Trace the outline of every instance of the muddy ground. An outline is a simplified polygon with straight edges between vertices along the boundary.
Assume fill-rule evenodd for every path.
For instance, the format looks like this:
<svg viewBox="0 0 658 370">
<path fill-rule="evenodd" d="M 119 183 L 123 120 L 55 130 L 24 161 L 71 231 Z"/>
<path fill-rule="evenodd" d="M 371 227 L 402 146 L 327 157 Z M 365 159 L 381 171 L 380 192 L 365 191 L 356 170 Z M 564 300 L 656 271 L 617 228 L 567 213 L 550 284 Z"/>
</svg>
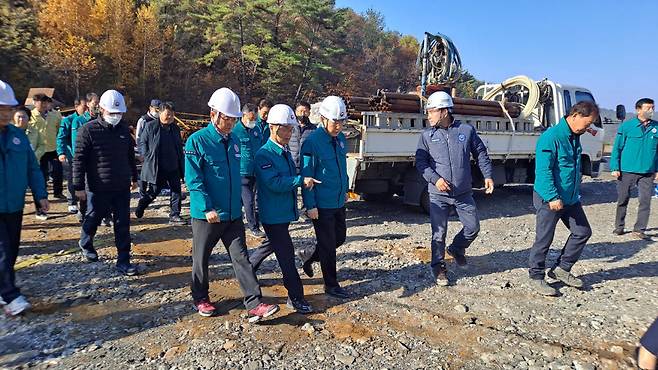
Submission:
<svg viewBox="0 0 658 370">
<path fill-rule="evenodd" d="M 140 264 L 141 276 L 124 278 L 114 271 L 115 253 L 110 228 L 101 226 L 97 241 L 101 262 L 85 263 L 78 253 L 65 253 L 76 246 L 80 227 L 74 216 L 66 213 L 66 201 L 55 201 L 48 222 L 35 221 L 31 205 L 26 206 L 20 262 L 64 251 L 18 271 L 18 283 L 35 308 L 21 318 L 0 317 L 0 366 L 70 369 L 344 369 L 455 369 L 459 368 L 550 369 L 631 369 L 637 340 L 658 314 L 658 242 L 637 240 L 630 235 L 612 235 L 616 193 L 614 183 L 606 174 L 600 179 L 586 181 L 583 186 L 584 207 L 595 232 L 573 272 L 585 279 L 586 289 L 578 290 L 555 283 L 562 295 L 554 298 L 537 296 L 527 283 L 527 254 L 534 237 L 534 215 L 530 186 L 513 186 L 497 190 L 493 196 L 475 194 L 482 220 L 480 236 L 468 250 L 469 266 L 463 271 L 450 264 L 459 279 L 454 287 L 435 287 L 429 273 L 429 218 L 416 208 L 404 206 L 398 197 L 385 204 L 351 200 L 347 205 L 348 239 L 338 252 L 339 277 L 353 298 L 342 301 L 324 296 L 321 277 L 307 278 L 301 273 L 307 297 L 318 312 L 305 316 L 290 312 L 285 306 L 286 293 L 273 255 L 259 270 L 265 301 L 281 305 L 279 314 L 258 324 L 248 324 L 228 257 L 220 243 L 211 259 L 211 299 L 219 301 L 220 315 L 204 319 L 192 311 L 189 290 L 191 263 L 191 228 L 167 226 L 168 198 L 161 197 L 141 220 L 131 219 L 134 261 Z M 297 222 L 290 229 L 297 247 L 313 245 L 313 232 L 310 223 Z M 560 224 L 548 261 L 552 261 L 569 234 Z M 658 199 L 654 198 L 649 234 L 658 239 Z M 449 222 L 449 239 L 460 229 L 457 220 Z M 637 200 L 632 199 L 628 224 L 634 223 Z M 259 241 L 249 237 L 249 246 L 255 247 Z"/>
</svg>

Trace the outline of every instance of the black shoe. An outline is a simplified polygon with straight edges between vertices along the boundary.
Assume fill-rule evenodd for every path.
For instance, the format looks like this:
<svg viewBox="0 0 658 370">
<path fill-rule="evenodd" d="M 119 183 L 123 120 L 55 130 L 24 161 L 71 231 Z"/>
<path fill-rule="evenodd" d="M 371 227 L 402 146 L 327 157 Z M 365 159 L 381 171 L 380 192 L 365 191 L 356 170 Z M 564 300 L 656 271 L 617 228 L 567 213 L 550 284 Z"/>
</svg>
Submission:
<svg viewBox="0 0 658 370">
<path fill-rule="evenodd" d="M 446 252 L 451 256 L 452 256 L 456 263 L 459 267 L 464 267 L 467 265 L 467 261 L 465 255 L 463 254 L 457 253 L 454 249 L 450 248 L 448 248 Z"/>
<path fill-rule="evenodd" d="M 134 276 L 138 274 L 136 266 L 129 263 L 125 264 L 117 264 L 117 270 L 122 274 L 128 276 Z"/>
<path fill-rule="evenodd" d="M 169 219 L 169 225 L 176 226 L 184 226 L 188 224 L 187 221 L 179 216 L 171 216 Z"/>
<path fill-rule="evenodd" d="M 103 226 L 111 227 L 113 225 L 113 221 L 108 217 L 102 219 L 101 224 Z"/>
<path fill-rule="evenodd" d="M 302 268 L 304 272 L 307 276 L 312 278 L 314 275 L 313 266 L 313 261 L 309 260 L 307 260 L 307 261 L 303 263 Z"/>
<path fill-rule="evenodd" d="M 139 219 L 143 217 L 144 213 L 144 209 L 142 209 L 139 207 L 138 206 L 135 210 L 135 217 Z"/>
<path fill-rule="evenodd" d="M 303 314 L 309 314 L 313 312 L 313 309 L 311 305 L 304 299 L 294 299 L 288 298 L 287 303 L 287 307 L 294 310 L 298 313 Z"/>
<path fill-rule="evenodd" d="M 451 282 L 449 276 L 448 278 L 448 273 L 447 269 L 444 265 L 440 265 L 432 268 L 432 273 L 435 280 L 435 283 L 439 286 L 447 286 L 451 285 Z"/>
<path fill-rule="evenodd" d="M 67 199 L 67 198 L 64 194 L 60 193 L 61 194 L 54 194 L 53 197 L 57 199 Z"/>
<path fill-rule="evenodd" d="M 623 228 L 616 228 L 613 230 L 613 234 L 617 235 L 619 236 L 624 234 L 625 232 Z"/>
<path fill-rule="evenodd" d="M 98 260 L 98 256 L 96 250 L 92 249 L 86 249 L 79 245 L 80 251 L 81 249 L 81 254 L 90 262 L 97 262 Z"/>
<path fill-rule="evenodd" d="M 341 299 L 347 299 L 350 297 L 346 290 L 340 287 L 341 286 L 333 287 L 329 287 L 325 286 L 324 289 L 326 294 Z"/>
</svg>

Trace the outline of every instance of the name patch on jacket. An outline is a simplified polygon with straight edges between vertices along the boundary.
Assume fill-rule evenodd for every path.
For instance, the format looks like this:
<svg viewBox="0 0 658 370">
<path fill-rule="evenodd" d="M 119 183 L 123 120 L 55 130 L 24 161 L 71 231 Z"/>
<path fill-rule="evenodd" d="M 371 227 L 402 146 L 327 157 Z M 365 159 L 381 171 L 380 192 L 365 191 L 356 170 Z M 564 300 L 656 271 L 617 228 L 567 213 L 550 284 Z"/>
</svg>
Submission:
<svg viewBox="0 0 658 370">
<path fill-rule="evenodd" d="M 265 164 L 261 165 L 261 169 L 268 169 L 272 167 L 272 164 L 270 163 Z"/>
<path fill-rule="evenodd" d="M 185 150 L 184 153 L 187 155 L 191 155 L 198 156 L 198 153 L 194 151 L 189 150 Z"/>
</svg>

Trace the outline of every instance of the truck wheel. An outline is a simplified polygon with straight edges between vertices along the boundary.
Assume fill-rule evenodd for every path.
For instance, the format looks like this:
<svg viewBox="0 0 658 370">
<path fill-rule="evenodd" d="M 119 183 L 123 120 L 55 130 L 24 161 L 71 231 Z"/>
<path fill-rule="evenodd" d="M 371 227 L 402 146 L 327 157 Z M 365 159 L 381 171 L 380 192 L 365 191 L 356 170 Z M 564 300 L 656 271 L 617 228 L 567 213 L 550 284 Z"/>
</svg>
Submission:
<svg viewBox="0 0 658 370">
<path fill-rule="evenodd" d="M 388 192 L 386 193 L 364 193 L 362 196 L 363 200 L 364 200 L 368 202 L 387 202 L 391 200 L 393 196 L 393 193 Z"/>
<path fill-rule="evenodd" d="M 426 214 L 429 214 L 430 210 L 430 206 L 429 195 L 427 188 L 422 193 L 421 195 L 420 202 L 421 207 Z"/>
</svg>

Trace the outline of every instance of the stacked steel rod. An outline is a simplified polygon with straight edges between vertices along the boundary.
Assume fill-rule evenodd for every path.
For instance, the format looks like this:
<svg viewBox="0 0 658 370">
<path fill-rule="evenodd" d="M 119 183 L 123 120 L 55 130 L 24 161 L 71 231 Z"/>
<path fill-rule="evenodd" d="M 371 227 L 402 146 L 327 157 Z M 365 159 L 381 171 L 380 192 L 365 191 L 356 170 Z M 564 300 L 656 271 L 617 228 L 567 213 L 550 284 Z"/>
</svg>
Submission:
<svg viewBox="0 0 658 370">
<path fill-rule="evenodd" d="M 370 97 L 363 97 L 349 96 L 345 99 L 348 105 L 348 111 L 350 118 L 357 119 L 361 117 L 361 112 L 368 111 L 398 112 L 403 113 L 420 113 L 421 102 L 419 96 L 415 94 L 411 94 L 397 93 L 385 91 L 378 91 L 377 94 Z M 454 98 L 454 113 L 458 115 L 470 115 L 500 117 L 506 117 L 499 103 L 494 101 L 490 101 L 460 98 Z M 506 103 L 505 108 L 513 118 L 517 118 L 521 111 L 520 106 L 510 103 Z"/>
</svg>

